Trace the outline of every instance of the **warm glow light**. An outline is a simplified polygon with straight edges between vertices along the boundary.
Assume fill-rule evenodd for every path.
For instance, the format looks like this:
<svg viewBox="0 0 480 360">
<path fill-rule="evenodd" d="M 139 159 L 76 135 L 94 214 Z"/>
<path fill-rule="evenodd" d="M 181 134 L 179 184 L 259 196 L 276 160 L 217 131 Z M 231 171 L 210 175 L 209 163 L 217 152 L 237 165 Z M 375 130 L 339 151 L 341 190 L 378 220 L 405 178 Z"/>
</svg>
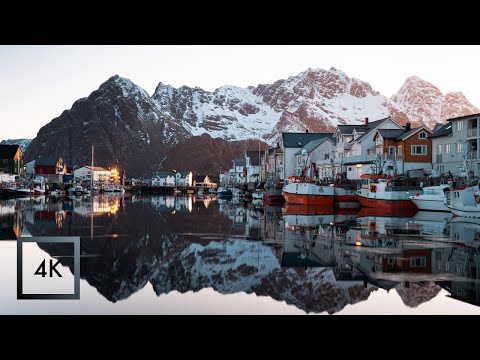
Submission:
<svg viewBox="0 0 480 360">
<path fill-rule="evenodd" d="M 359 168 L 363 167 L 363 165 L 361 164 L 357 164 L 356 167 Z"/>
<path fill-rule="evenodd" d="M 362 246 L 363 245 L 360 241 L 356 241 L 355 244 L 357 246 Z"/>
</svg>

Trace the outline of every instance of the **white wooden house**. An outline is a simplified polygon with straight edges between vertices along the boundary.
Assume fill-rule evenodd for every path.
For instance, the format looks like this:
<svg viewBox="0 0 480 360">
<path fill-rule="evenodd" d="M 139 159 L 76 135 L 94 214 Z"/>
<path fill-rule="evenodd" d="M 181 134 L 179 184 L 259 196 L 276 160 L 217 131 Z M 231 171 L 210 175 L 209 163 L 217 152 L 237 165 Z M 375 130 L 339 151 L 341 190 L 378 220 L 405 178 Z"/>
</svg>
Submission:
<svg viewBox="0 0 480 360">
<path fill-rule="evenodd" d="M 163 172 L 159 172 L 154 176 L 152 178 L 151 182 L 152 186 L 167 187 L 174 187 L 176 183 L 176 173 L 171 171 L 165 172 L 167 171 Z"/>
<path fill-rule="evenodd" d="M 315 163 L 318 173 L 319 180 L 320 179 L 328 178 L 333 179 L 340 170 L 340 167 L 335 165 L 335 159 L 336 147 L 334 142 L 329 138 L 324 137 L 310 142 L 295 153 L 296 174 L 300 174 L 304 168 L 308 157 L 308 163 Z"/>
</svg>

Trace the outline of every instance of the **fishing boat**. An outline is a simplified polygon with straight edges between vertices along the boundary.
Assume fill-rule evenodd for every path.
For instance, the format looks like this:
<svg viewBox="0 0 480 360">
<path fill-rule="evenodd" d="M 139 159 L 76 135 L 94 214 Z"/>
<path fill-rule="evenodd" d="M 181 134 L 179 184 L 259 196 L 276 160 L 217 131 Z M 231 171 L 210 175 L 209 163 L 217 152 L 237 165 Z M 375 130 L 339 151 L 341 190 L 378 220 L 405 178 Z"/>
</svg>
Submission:
<svg viewBox="0 0 480 360">
<path fill-rule="evenodd" d="M 409 197 L 417 194 L 422 194 L 422 190 L 419 187 L 403 186 L 394 180 L 392 176 L 383 174 L 365 174 L 361 176 L 362 188 L 356 192 L 360 203 L 362 207 L 371 207 L 388 211 L 402 210 L 406 211 L 411 210 L 419 210 Z"/>
<path fill-rule="evenodd" d="M 450 190 L 450 186 L 446 184 L 442 184 L 444 185 L 426 187 L 422 188 L 423 192 L 422 194 L 417 193 L 409 198 L 420 210 L 437 211 L 450 211 L 450 210 L 445 203 L 447 199 L 447 195 Z"/>
<path fill-rule="evenodd" d="M 266 184 L 265 185 L 265 191 L 263 197 L 263 201 L 268 204 L 271 205 L 282 205 L 286 202 L 282 194 L 283 190 L 283 182 L 279 181 L 274 182 L 273 184 L 273 180 L 267 180 Z"/>
<path fill-rule="evenodd" d="M 10 182 L 12 183 L 6 183 L 4 187 L 0 188 L 0 198 L 8 198 L 25 197 L 29 197 L 33 195 L 33 190 L 23 187 L 19 186 L 17 187 L 16 183 Z"/>
<path fill-rule="evenodd" d="M 476 181 L 469 184 L 461 187 L 457 187 L 453 188 L 450 192 L 447 200 L 446 205 L 455 216 L 459 216 L 467 218 L 476 219 L 480 219 L 480 191 L 478 183 L 478 179 Z"/>
<path fill-rule="evenodd" d="M 333 207 L 334 197 L 334 188 L 329 186 L 320 186 L 317 180 L 304 176 L 290 176 L 284 186 L 282 195 L 285 199 L 286 203 L 291 204 L 312 205 Z"/>
</svg>

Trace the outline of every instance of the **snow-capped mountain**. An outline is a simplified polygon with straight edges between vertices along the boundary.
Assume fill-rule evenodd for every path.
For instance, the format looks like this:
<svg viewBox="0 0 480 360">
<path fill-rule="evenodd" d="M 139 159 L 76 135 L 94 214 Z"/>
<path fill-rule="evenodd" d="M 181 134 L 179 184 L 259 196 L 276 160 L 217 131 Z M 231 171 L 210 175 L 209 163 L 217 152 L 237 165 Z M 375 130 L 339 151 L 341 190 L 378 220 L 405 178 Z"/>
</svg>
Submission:
<svg viewBox="0 0 480 360">
<path fill-rule="evenodd" d="M 219 137 L 229 140 L 238 140 L 256 138 L 260 135 L 271 134 L 279 120 L 281 113 L 274 110 L 259 97 L 253 93 L 253 88 L 242 88 L 231 86 L 224 86 L 212 92 L 205 91 L 197 87 L 191 88 L 184 86 L 178 89 L 159 83 L 152 97 L 162 112 L 172 117 L 193 136 L 208 133 L 213 137 Z"/>
<path fill-rule="evenodd" d="M 470 103 L 461 92 L 448 93 L 444 95 L 436 86 L 416 76 L 410 76 L 405 82 L 396 95 L 393 95 L 391 99 L 395 107 L 406 114 L 414 126 L 425 124 L 433 129 L 436 123 L 443 122 L 447 119 L 451 118 L 480 112 L 480 110 Z"/>
<path fill-rule="evenodd" d="M 338 124 L 352 124 L 363 122 L 365 117 L 375 120 L 391 115 L 402 125 L 409 121 L 416 125 L 425 124 L 433 128 L 434 124 L 453 117 L 479 112 L 461 93 L 449 93 L 444 95 L 433 85 L 415 76 L 408 78 L 399 91 L 390 99 L 376 91 L 367 82 L 347 76 L 343 71 L 332 68 L 328 70 L 318 69 L 309 69 L 297 75 L 269 84 L 241 88 L 233 86 L 223 86 L 212 92 L 185 86 L 178 88 L 159 83 L 152 96 L 129 80 L 118 76 L 111 77 L 88 97 L 76 101 L 73 106 L 41 129 L 27 152 L 28 159 L 44 156 L 61 156 L 69 163 L 80 164 L 89 162 L 90 144 L 96 145 L 99 165 L 121 164 L 132 175 L 164 168 L 168 154 L 182 152 L 175 148 L 176 144 L 189 138 L 205 134 L 229 140 L 262 139 L 274 145 L 282 132 L 333 131 Z M 206 149 L 206 155 L 213 149 Z"/>
<path fill-rule="evenodd" d="M 30 139 L 9 139 L 5 140 L 0 141 L 0 145 L 20 145 L 21 148 L 24 153 L 30 144 L 32 140 Z"/>
</svg>

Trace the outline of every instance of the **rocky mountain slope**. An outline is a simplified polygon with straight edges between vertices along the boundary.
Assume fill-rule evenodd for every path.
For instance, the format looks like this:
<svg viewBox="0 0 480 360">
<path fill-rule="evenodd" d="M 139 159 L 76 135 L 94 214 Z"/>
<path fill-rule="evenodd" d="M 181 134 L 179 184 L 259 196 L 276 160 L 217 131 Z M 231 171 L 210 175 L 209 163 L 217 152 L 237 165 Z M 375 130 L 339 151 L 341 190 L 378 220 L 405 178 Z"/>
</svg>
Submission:
<svg viewBox="0 0 480 360">
<path fill-rule="evenodd" d="M 118 165 L 124 167 L 131 176 L 171 167 L 172 156 L 176 159 L 172 165 L 182 164 L 185 160 L 190 161 L 192 157 L 184 150 L 187 139 L 204 134 L 228 140 L 262 139 L 271 144 L 277 142 L 282 131 L 333 131 L 338 124 L 360 123 L 366 117 L 375 120 L 390 115 L 403 124 L 410 121 L 415 125 L 425 124 L 431 127 L 436 123 L 454 117 L 479 112 L 461 93 L 442 94 L 435 86 L 417 77 L 409 77 L 396 95 L 390 99 L 374 90 L 367 82 L 347 76 L 344 72 L 333 68 L 328 70 L 318 69 L 309 69 L 297 75 L 268 84 L 244 88 L 224 86 L 212 92 L 185 86 L 178 88 L 159 83 L 152 96 L 129 80 L 114 75 L 86 98 L 77 100 L 72 107 L 40 129 L 27 152 L 28 160 L 41 156 L 61 156 L 70 164 L 89 164 L 91 143 L 95 145 L 96 163 L 103 166 Z M 215 142 L 203 138 L 192 141 L 206 146 L 202 153 L 205 164 L 212 162 L 212 166 L 209 170 L 217 172 L 219 163 L 225 164 L 231 160 L 229 152 L 225 152 L 225 157 L 219 160 Z M 216 159 L 204 154 L 215 154 Z M 176 147 L 178 143 L 182 143 L 182 147 Z"/>
<path fill-rule="evenodd" d="M 391 99 L 397 110 L 405 113 L 414 126 L 425 124 L 433 129 L 436 123 L 443 122 L 447 119 L 468 114 L 478 113 L 479 109 L 472 105 L 461 92 L 442 94 L 440 90 L 432 84 L 416 76 L 408 77 L 400 89 L 397 94 L 393 95 Z"/>
</svg>

